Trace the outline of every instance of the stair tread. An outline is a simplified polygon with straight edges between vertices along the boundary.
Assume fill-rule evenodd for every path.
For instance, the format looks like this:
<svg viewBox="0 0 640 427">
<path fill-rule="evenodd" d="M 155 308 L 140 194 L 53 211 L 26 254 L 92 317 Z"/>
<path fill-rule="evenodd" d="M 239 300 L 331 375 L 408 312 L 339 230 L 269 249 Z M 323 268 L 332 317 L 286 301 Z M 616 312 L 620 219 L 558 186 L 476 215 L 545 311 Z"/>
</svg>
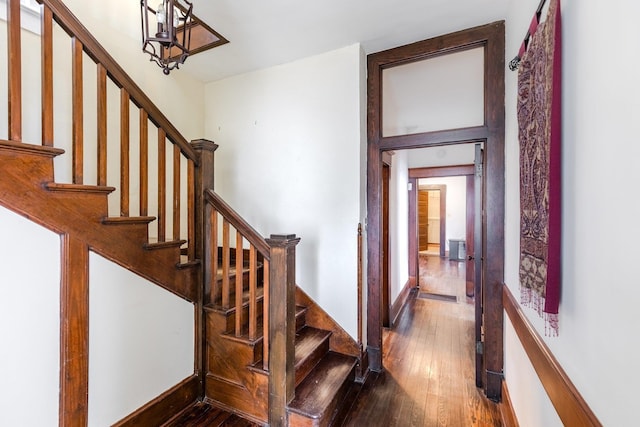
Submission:
<svg viewBox="0 0 640 427">
<path fill-rule="evenodd" d="M 48 183 L 44 186 L 50 191 L 76 192 L 93 193 L 97 193 L 108 194 L 115 191 L 115 187 L 107 186 L 89 185 L 79 184 L 59 183 L 51 182 L 53 183 Z"/>
<path fill-rule="evenodd" d="M 185 240 L 169 240 L 171 241 L 158 242 L 154 242 L 146 243 L 143 247 L 148 250 L 153 250 L 167 248 L 178 248 L 188 242 Z"/>
<path fill-rule="evenodd" d="M 344 384 L 353 370 L 356 364 L 356 359 L 353 357 L 333 352 L 328 352 L 321 360 L 315 368 L 301 383 L 296 389 L 295 393 L 295 397 L 289 405 L 288 409 L 293 412 L 303 415 L 310 418 L 321 418 L 327 415 L 326 413 L 335 397 L 337 392 Z"/>
<path fill-rule="evenodd" d="M 24 153 L 33 154 L 52 158 L 65 153 L 65 150 L 58 148 L 47 146 L 31 144 L 25 143 L 20 141 L 4 140 L 0 140 L 0 149 L 12 150 L 12 151 Z"/>
<path fill-rule="evenodd" d="M 157 218 L 153 216 L 136 216 L 128 217 L 121 216 L 117 217 L 107 217 L 102 220 L 102 223 L 106 225 L 127 224 L 147 224 L 155 220 Z"/>
<path fill-rule="evenodd" d="M 297 367 L 312 354 L 319 345 L 330 337 L 331 333 L 330 331 L 322 330 L 308 326 L 304 326 L 296 335 L 295 350 L 295 366 Z"/>
</svg>

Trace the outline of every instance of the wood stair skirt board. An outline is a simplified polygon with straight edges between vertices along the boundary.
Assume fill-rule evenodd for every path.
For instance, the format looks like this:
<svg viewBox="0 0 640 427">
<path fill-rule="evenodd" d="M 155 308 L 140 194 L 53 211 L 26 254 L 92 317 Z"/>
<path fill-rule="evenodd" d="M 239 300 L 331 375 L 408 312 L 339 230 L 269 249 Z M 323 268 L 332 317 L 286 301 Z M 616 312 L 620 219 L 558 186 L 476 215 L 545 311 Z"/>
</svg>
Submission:
<svg viewBox="0 0 640 427">
<path fill-rule="evenodd" d="M 171 245 L 152 251 L 145 249 L 148 242 L 148 228 L 144 222 L 150 218 L 142 218 L 137 221 L 131 218 L 118 220 L 108 217 L 107 196 L 114 187 L 53 183 L 53 157 L 64 151 L 51 148 L 0 140 L 0 168 L 3 172 L 3 178 L 0 182 L 0 204 L 59 234 L 64 233 L 70 234 L 87 243 L 93 251 L 154 283 L 191 302 L 197 299 L 197 289 L 194 285 L 197 272 L 191 268 L 176 268 L 180 262 L 180 246 Z"/>
</svg>

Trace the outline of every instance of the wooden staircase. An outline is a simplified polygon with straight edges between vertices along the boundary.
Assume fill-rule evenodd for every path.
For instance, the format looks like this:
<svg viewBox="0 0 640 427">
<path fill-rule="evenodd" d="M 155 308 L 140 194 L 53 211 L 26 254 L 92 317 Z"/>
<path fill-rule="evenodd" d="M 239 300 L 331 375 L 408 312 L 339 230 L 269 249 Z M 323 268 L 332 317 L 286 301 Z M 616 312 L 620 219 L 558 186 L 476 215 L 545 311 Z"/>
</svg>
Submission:
<svg viewBox="0 0 640 427">
<path fill-rule="evenodd" d="M 235 314 L 235 308 L 227 309 L 215 304 L 206 305 L 206 332 L 208 352 L 207 358 L 208 370 L 206 377 L 207 399 L 219 406 L 236 411 L 257 422 L 266 422 L 268 418 L 268 409 L 265 405 L 268 388 L 268 372 L 262 368 L 262 356 L 263 336 L 251 341 L 244 333 L 242 337 L 236 337 L 233 333 Z M 331 351 L 330 346 L 331 331 L 319 329 L 307 325 L 306 319 L 307 307 L 297 306 L 295 317 L 296 328 L 295 345 L 295 399 L 287 406 L 289 426 L 326 426 L 330 425 L 350 387 L 354 384 L 357 361 L 355 357 Z M 242 310 L 246 310 L 246 302 Z"/>
<path fill-rule="evenodd" d="M 62 264 L 60 424 L 86 425 L 88 385 L 88 276 L 89 250 L 94 252 L 195 304 L 195 365 L 193 375 L 120 421 L 117 426 L 150 425 L 177 425 L 178 420 L 224 418 L 220 409 L 233 414 L 228 420 L 239 421 L 239 416 L 259 425 L 284 426 L 329 426 L 337 423 L 348 404 L 361 352 L 357 343 L 295 285 L 295 235 L 261 236 L 212 190 L 215 144 L 205 140 L 187 141 L 59 0 L 38 0 L 42 5 L 42 117 L 25 119 L 42 121 L 42 142 L 38 145 L 22 142 L 21 57 L 19 0 L 8 0 L 8 55 L 12 60 L 9 75 L 9 123 L 7 140 L 0 140 L 0 204 L 63 236 Z M 53 119 L 53 22 L 61 26 L 72 41 L 73 57 L 73 132 L 70 153 L 54 146 Z M 83 124 L 83 57 L 95 61 L 98 90 L 96 110 L 98 126 L 96 146 L 96 182 L 85 183 Z M 115 85 L 120 92 L 120 145 L 109 157 L 120 158 L 119 187 L 108 186 L 107 167 L 107 84 Z M 71 156 L 72 176 L 70 183 L 55 182 L 53 159 L 62 155 Z M 139 139 L 133 142 L 129 130 L 130 108 L 139 109 Z M 153 167 L 149 164 L 150 128 L 155 127 L 158 164 Z M 129 153 L 137 142 L 140 164 L 130 166 Z M 109 200 L 117 191 L 119 214 L 109 212 Z M 157 206 L 149 206 L 150 189 L 156 186 Z M 138 194 L 132 195 L 132 175 L 138 176 Z"/>
<path fill-rule="evenodd" d="M 222 223 L 223 246 L 216 251 L 215 264 L 208 266 L 215 278 L 206 293 L 210 297 L 204 305 L 206 352 L 205 401 L 240 414 L 257 423 L 275 422 L 270 418 L 269 403 L 271 367 L 268 359 L 286 359 L 286 350 L 275 353 L 270 349 L 265 319 L 276 304 L 265 302 L 269 297 L 270 267 L 274 261 L 271 252 L 258 255 L 263 239 L 214 193 L 209 191 L 207 198 L 210 204 L 208 232 L 217 240 L 218 224 Z M 339 329 L 321 309 L 314 305 L 314 319 L 323 318 L 310 324 L 307 320 L 309 299 L 298 287 L 292 295 L 296 296 L 282 303 L 280 313 L 292 310 L 294 338 L 291 361 L 292 365 L 291 383 L 294 397 L 288 400 L 286 407 L 287 426 L 329 426 L 339 411 L 346 395 L 354 383 L 357 363 L 356 346 L 346 347 L 347 354 L 340 353 L 341 347 L 332 339 L 333 329 Z M 236 233 L 236 247 L 230 247 L 230 235 Z M 281 323 L 278 319 L 270 318 L 271 322 Z M 282 324 L 287 324 L 283 315 Z"/>
<path fill-rule="evenodd" d="M 149 244 L 148 223 L 156 219 L 152 217 L 109 218 L 108 214 L 107 199 L 114 187 L 55 183 L 53 173 L 53 158 L 64 151 L 46 147 L 0 140 L 0 162 L 4 176 L 0 183 L 0 200 L 3 205 L 54 231 L 78 236 L 90 246 L 92 250 L 159 285 L 189 301 L 195 301 L 197 297 L 193 284 L 195 277 L 195 263 L 181 265 L 180 247 L 185 241 L 170 241 L 159 244 Z"/>
</svg>

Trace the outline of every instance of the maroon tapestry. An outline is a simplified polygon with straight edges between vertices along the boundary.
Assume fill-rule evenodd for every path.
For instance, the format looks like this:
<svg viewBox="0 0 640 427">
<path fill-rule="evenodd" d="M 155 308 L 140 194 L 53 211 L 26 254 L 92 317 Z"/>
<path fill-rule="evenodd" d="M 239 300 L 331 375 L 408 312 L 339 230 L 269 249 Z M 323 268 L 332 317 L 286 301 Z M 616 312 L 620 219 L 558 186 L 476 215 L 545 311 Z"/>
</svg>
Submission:
<svg viewBox="0 0 640 427">
<path fill-rule="evenodd" d="M 536 16 L 530 27 L 531 36 L 527 51 L 521 57 L 518 75 L 518 93 L 517 108 L 520 149 L 520 225 L 521 229 L 520 246 L 520 282 L 522 303 L 535 309 L 545 318 L 548 334 L 558 335 L 558 314 L 561 279 L 561 60 L 561 29 L 559 0 L 551 0 L 548 13 L 544 22 L 538 25 Z"/>
</svg>

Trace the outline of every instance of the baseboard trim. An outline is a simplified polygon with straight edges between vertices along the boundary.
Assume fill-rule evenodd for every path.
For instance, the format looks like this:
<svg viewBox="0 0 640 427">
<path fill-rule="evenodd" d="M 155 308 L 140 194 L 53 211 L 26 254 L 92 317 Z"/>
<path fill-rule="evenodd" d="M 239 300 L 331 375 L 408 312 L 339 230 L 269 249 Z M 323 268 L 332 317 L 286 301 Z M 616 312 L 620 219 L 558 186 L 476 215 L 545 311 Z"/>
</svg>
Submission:
<svg viewBox="0 0 640 427">
<path fill-rule="evenodd" d="M 517 301 L 507 286 L 503 284 L 503 306 L 522 344 L 524 349 L 552 403 L 564 425 L 571 426 L 599 427 L 601 424 L 543 340 L 526 317 Z"/>
<path fill-rule="evenodd" d="M 356 369 L 356 381 L 364 383 L 369 375 L 370 372 L 369 367 L 369 357 L 367 349 L 362 349 L 359 359 L 359 364 Z"/>
<path fill-rule="evenodd" d="M 409 277 L 402 290 L 391 307 L 390 312 L 391 326 L 395 325 L 400 315 L 408 300 L 411 290 L 416 287 L 416 277 Z"/>
<path fill-rule="evenodd" d="M 519 424 L 517 420 L 508 389 L 507 385 L 504 380 L 502 383 L 502 399 L 498 406 L 500 413 L 503 427 L 519 427 Z"/>
<path fill-rule="evenodd" d="M 200 382 L 197 374 L 187 378 L 174 387 L 168 390 L 156 398 L 121 420 L 114 424 L 113 427 L 152 426 L 162 425 L 191 404 L 199 399 Z"/>
</svg>

